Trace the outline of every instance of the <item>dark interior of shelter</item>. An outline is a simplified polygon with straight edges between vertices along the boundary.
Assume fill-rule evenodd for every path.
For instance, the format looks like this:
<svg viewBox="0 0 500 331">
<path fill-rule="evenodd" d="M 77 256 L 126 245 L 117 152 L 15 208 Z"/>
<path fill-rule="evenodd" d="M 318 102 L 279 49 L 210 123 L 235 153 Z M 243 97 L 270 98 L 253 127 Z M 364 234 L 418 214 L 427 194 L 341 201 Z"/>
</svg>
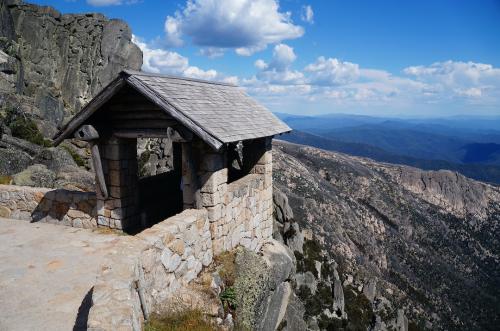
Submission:
<svg viewBox="0 0 500 331">
<path fill-rule="evenodd" d="M 182 148 L 180 143 L 173 143 L 172 149 L 173 153 L 173 169 L 167 172 L 151 176 L 146 176 L 139 178 L 138 193 L 138 204 L 140 219 L 141 228 L 149 227 L 164 220 L 165 219 L 179 213 L 183 210 L 183 194 L 181 189 L 182 167 Z"/>
</svg>

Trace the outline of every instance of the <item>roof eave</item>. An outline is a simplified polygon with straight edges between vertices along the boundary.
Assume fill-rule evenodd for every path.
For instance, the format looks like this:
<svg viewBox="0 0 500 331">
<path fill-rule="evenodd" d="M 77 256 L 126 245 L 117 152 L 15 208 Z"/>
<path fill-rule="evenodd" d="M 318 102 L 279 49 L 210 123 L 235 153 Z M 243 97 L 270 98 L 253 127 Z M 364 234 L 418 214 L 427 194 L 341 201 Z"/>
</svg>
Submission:
<svg viewBox="0 0 500 331">
<path fill-rule="evenodd" d="M 58 146 L 64 139 L 66 139 L 78 129 L 83 123 L 86 120 L 93 114 L 106 102 L 115 95 L 117 91 L 121 89 L 126 83 L 125 78 L 123 72 L 119 76 L 110 83 L 100 92 L 83 108 L 60 130 L 56 133 L 52 139 L 54 146 Z"/>
<path fill-rule="evenodd" d="M 169 115 L 190 130 L 215 150 L 218 151 L 224 146 L 224 143 L 209 132 L 203 129 L 201 124 L 196 122 L 181 111 L 171 104 L 147 85 L 133 75 L 129 75 L 126 80 L 127 83 L 151 101 L 161 108 Z"/>
</svg>

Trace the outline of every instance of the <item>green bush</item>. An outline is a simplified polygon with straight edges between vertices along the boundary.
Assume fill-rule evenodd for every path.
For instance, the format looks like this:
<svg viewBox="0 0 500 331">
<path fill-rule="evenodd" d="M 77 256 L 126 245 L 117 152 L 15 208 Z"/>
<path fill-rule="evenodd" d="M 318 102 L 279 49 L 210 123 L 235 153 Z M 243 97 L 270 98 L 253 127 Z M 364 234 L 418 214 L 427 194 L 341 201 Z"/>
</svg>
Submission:
<svg viewBox="0 0 500 331">
<path fill-rule="evenodd" d="M 225 310 L 226 311 L 230 310 L 228 309 L 235 310 L 237 307 L 237 300 L 235 291 L 233 287 L 229 287 L 220 293 L 219 297 L 222 303 Z"/>
<path fill-rule="evenodd" d="M 318 278 L 318 271 L 316 267 L 315 261 L 323 262 L 324 259 L 321 254 L 321 246 L 315 241 L 310 240 L 306 240 L 303 246 L 304 254 L 296 251 L 294 253 L 297 263 L 297 272 L 301 272 L 304 273 L 308 271 L 312 272 L 315 277 Z"/>
<path fill-rule="evenodd" d="M 372 306 L 370 302 L 363 293 L 357 293 L 352 286 L 347 286 L 344 292 L 345 302 L 345 309 L 347 313 L 349 321 L 348 330 L 366 330 L 373 323 L 374 317 Z"/>
<path fill-rule="evenodd" d="M 70 147 L 66 145 L 62 145 L 61 147 L 67 151 L 73 159 L 78 166 L 83 167 L 87 164 L 86 163 L 84 159 Z"/>
<path fill-rule="evenodd" d="M 30 142 L 41 146 L 48 147 L 52 146 L 52 142 L 44 137 L 41 133 L 33 120 L 28 117 L 20 111 L 14 108 L 8 108 L 6 111 L 5 121 L 5 125 L 9 127 L 12 133 L 12 136 L 29 141 Z"/>
</svg>

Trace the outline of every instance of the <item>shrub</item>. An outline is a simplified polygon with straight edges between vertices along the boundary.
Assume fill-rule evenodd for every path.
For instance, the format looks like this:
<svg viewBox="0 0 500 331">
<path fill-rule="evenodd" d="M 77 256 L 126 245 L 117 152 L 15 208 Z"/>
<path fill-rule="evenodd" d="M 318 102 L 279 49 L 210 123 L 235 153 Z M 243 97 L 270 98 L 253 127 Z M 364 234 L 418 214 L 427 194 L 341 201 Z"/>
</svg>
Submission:
<svg viewBox="0 0 500 331">
<path fill-rule="evenodd" d="M 219 297 L 222 303 L 225 310 L 226 311 L 230 310 L 228 309 L 235 310 L 237 307 L 237 300 L 235 291 L 233 287 L 229 287 L 220 293 Z"/>
<path fill-rule="evenodd" d="M 4 120 L 6 125 L 11 129 L 12 136 L 29 141 L 30 142 L 41 146 L 48 147 L 53 146 L 50 140 L 44 138 L 33 120 L 29 118 L 25 114 L 18 110 L 14 108 L 8 108 L 6 111 L 6 115 Z"/>
<path fill-rule="evenodd" d="M 144 331 L 213 331 L 217 330 L 213 324 L 209 321 L 206 318 L 200 310 L 196 309 L 188 309 L 177 312 L 171 312 L 164 314 L 152 314 L 144 327 Z"/>
<path fill-rule="evenodd" d="M 73 159 L 78 166 L 83 167 L 87 164 L 86 163 L 84 159 L 70 147 L 66 145 L 62 145 L 61 147 L 67 151 Z"/>
<path fill-rule="evenodd" d="M 304 272 L 311 271 L 315 277 L 318 278 L 318 271 L 316 268 L 316 261 L 322 262 L 324 260 L 321 254 L 321 246 L 315 241 L 310 240 L 306 240 L 303 246 L 304 254 L 298 252 L 294 252 L 297 262 L 297 272 Z"/>
<path fill-rule="evenodd" d="M 374 317 L 372 306 L 370 302 L 363 293 L 357 293 L 352 286 L 347 286 L 344 292 L 346 305 L 345 306 L 349 321 L 349 325 L 348 326 L 349 330 L 366 330 L 373 323 Z"/>
</svg>

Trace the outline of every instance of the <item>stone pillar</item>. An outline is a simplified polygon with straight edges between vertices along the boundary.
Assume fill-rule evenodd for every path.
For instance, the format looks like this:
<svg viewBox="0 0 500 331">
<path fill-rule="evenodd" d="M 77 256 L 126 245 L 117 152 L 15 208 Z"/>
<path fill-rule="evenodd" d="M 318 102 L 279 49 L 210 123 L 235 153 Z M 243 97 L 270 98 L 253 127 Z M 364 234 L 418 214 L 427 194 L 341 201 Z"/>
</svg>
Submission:
<svg viewBox="0 0 500 331">
<path fill-rule="evenodd" d="M 207 210 L 214 254 L 218 254 L 225 250 L 224 241 L 224 235 L 222 231 L 225 222 L 226 210 L 226 199 L 227 191 L 228 171 L 226 167 L 225 153 L 218 153 L 205 146 L 200 156 L 200 168 L 198 172 L 200 180 L 200 205 Z"/>
<path fill-rule="evenodd" d="M 104 175 L 109 197 L 105 200 L 97 186 L 97 203 L 98 225 L 102 227 L 107 227 L 115 229 L 124 230 L 131 229 L 139 226 L 139 221 L 137 204 L 138 204 L 137 148 L 136 139 L 124 139 L 113 137 L 100 142 L 99 146 Z"/>
<path fill-rule="evenodd" d="M 250 173 L 261 175 L 263 180 L 264 186 L 259 200 L 262 201 L 264 210 L 260 229 L 264 240 L 272 238 L 273 219 L 272 188 L 272 138 L 268 137 L 255 143 L 253 148 L 258 149 L 253 152 L 257 155 L 256 160 L 251 169 Z"/>
<path fill-rule="evenodd" d="M 195 157 L 193 147 L 191 141 L 186 143 L 182 143 L 182 181 L 183 203 L 183 209 L 189 209 L 196 208 L 197 193 L 199 184 L 198 182 Z"/>
</svg>

